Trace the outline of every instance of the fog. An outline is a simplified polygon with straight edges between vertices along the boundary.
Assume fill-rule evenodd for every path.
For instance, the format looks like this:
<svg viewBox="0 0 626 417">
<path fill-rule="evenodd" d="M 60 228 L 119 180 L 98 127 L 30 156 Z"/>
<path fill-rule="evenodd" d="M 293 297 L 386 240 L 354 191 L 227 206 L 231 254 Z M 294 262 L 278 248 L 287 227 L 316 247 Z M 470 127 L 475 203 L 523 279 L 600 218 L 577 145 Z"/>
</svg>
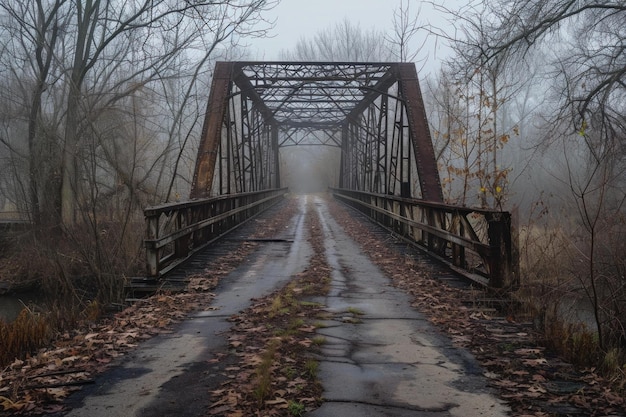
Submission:
<svg viewBox="0 0 626 417">
<path fill-rule="evenodd" d="M 328 187 L 337 187 L 339 183 L 340 157 L 340 149 L 336 147 L 316 145 L 299 145 L 285 147 L 280 149 L 280 153 L 281 185 L 288 187 L 293 193 L 313 193 L 326 191 Z"/>
</svg>

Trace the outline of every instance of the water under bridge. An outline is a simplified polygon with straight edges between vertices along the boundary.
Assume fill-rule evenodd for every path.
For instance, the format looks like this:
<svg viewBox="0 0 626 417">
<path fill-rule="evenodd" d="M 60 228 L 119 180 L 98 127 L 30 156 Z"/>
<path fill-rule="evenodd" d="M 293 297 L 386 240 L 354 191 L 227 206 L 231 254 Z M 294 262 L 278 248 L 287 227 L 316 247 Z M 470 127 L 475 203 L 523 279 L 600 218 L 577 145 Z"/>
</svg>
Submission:
<svg viewBox="0 0 626 417">
<path fill-rule="evenodd" d="M 194 255 L 255 215 L 280 201 L 289 190 L 282 186 L 289 174 L 281 172 L 280 149 L 296 146 L 321 146 L 333 148 L 339 165 L 334 184 L 329 184 L 329 192 L 337 199 L 361 212 L 396 235 L 444 262 L 457 272 L 481 285 L 497 289 L 511 288 L 518 284 L 517 259 L 511 229 L 511 215 L 507 212 L 445 204 L 415 65 L 410 63 L 308 62 L 217 62 L 214 72 L 189 200 L 145 209 L 146 226 L 147 278 L 133 284 L 147 286 L 162 285 Z"/>
</svg>

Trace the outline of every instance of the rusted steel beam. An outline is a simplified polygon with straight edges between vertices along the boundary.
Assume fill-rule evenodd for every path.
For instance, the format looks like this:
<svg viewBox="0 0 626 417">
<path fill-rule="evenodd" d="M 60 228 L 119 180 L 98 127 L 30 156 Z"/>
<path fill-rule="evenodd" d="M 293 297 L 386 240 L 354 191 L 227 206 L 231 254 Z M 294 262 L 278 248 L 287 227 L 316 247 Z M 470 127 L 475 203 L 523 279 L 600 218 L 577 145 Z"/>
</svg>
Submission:
<svg viewBox="0 0 626 417">
<path fill-rule="evenodd" d="M 360 102 L 349 113 L 346 118 L 349 120 L 358 120 L 359 115 L 363 113 L 372 102 L 380 95 L 386 93 L 391 86 L 397 82 L 397 76 L 391 71 L 389 71 L 376 83 Z"/>
<path fill-rule="evenodd" d="M 215 68 L 202 134 L 197 156 L 190 198 L 191 199 L 209 197 L 212 185 L 223 123 L 228 103 L 228 96 L 230 85 L 233 66 L 233 62 L 218 62 Z"/>
<path fill-rule="evenodd" d="M 250 98 L 263 116 L 266 123 L 271 123 L 273 120 L 273 115 L 271 111 L 260 96 L 253 85 L 250 80 L 242 70 L 243 64 L 238 62 L 239 63 L 234 63 L 233 72 L 233 80 L 240 89 L 242 94 Z"/>
<path fill-rule="evenodd" d="M 411 63 L 400 63 L 396 65 L 399 87 L 405 100 L 408 122 L 412 138 L 412 142 L 423 199 L 436 202 L 443 202 L 443 194 L 433 145 L 428 125 L 423 101 L 416 70 L 415 65 Z"/>
</svg>

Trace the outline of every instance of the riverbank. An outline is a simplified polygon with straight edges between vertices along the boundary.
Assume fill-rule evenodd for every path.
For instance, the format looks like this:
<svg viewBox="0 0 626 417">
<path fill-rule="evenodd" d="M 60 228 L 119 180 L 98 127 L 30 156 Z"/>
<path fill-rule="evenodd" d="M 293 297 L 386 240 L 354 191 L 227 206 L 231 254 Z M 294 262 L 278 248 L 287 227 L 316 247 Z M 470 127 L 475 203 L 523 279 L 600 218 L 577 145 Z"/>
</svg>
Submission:
<svg viewBox="0 0 626 417">
<path fill-rule="evenodd" d="M 27 292 L 15 293 L 11 292 L 6 294 L 0 294 L 0 319 L 7 323 L 12 322 L 24 308 L 36 308 L 44 302 L 44 297 L 40 294 L 36 292 Z"/>
</svg>

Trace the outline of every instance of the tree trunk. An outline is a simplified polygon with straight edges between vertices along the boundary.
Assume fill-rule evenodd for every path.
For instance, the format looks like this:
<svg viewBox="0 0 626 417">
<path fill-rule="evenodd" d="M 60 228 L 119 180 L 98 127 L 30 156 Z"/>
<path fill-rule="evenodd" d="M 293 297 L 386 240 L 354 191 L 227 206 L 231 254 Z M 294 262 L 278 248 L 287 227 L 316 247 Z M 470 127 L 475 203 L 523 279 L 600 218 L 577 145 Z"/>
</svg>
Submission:
<svg viewBox="0 0 626 417">
<path fill-rule="evenodd" d="M 61 199 L 61 220 L 63 225 L 67 227 L 73 225 L 76 219 L 75 214 L 77 183 L 77 178 L 76 161 L 78 150 L 78 107 L 80 96 L 80 91 L 78 86 L 72 78 L 68 99 L 65 132 L 65 140 L 63 149 L 62 172 Z"/>
</svg>

